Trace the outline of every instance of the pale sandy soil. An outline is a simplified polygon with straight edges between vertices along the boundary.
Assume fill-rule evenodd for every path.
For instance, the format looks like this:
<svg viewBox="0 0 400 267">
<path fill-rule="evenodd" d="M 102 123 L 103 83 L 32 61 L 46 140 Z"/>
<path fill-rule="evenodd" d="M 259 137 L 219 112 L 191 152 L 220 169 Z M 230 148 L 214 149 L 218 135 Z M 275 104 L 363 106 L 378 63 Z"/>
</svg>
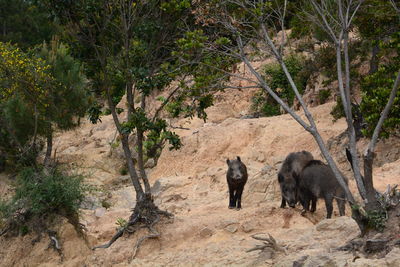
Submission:
<svg viewBox="0 0 400 267">
<path fill-rule="evenodd" d="M 40 242 L 32 244 L 34 234 L 8 239 L 0 237 L 0 266 L 197 266 L 204 265 L 211 266 L 234 265 L 292 266 L 293 262 L 307 256 L 304 260 L 306 266 L 400 266 L 400 251 L 398 247 L 384 259 L 356 259 L 349 253 L 334 250 L 359 234 L 355 221 L 348 217 L 337 217 L 336 206 L 334 219 L 324 220 L 325 208 L 322 199 L 313 218 L 320 223 L 316 225 L 300 215 L 300 207 L 293 209 L 279 209 L 280 196 L 276 173 L 286 155 L 292 151 L 308 150 L 317 158 L 321 159 L 320 153 L 311 135 L 306 132 L 288 115 L 254 119 L 240 119 L 247 113 L 252 92 L 227 90 L 219 96 L 216 106 L 209 109 L 209 119 L 207 124 L 200 120 L 178 120 L 173 123 L 189 129 L 176 131 L 182 136 L 183 148 L 177 152 L 164 149 L 156 167 L 148 170 L 151 184 L 154 184 L 155 201 L 159 207 L 175 214 L 173 222 L 163 221 L 156 228 L 162 233 L 159 239 L 146 241 L 135 259 L 130 259 L 138 236 L 145 234 L 145 230 L 133 235 L 121 237 L 111 248 L 92 251 L 91 247 L 107 242 L 115 232 L 117 218 L 128 218 L 135 203 L 135 193 L 127 177 L 118 173 L 124 162 L 119 148 L 114 149 L 111 144 L 117 140 L 111 116 L 102 117 L 102 124 L 93 125 L 86 121 L 76 130 L 58 134 L 54 145 L 60 162 L 87 175 L 86 182 L 100 188 L 89 198 L 94 202 L 81 209 L 80 221 L 86 226 L 86 241 L 78 236 L 71 224 L 63 220 L 56 229 L 62 246 L 62 255 L 48 247 L 49 239 L 44 235 Z M 226 181 L 226 159 L 238 156 L 246 163 L 249 173 L 249 180 L 245 188 L 243 199 L 243 209 L 239 211 L 228 209 L 228 195 Z M 393 161 L 374 168 L 375 186 L 382 191 L 388 183 L 400 183 L 399 141 L 379 144 L 378 151 L 392 154 Z M 346 126 L 343 119 L 333 123 L 330 114 L 333 102 L 310 109 L 325 141 L 337 136 L 345 130 Z M 255 252 L 245 253 L 258 243 L 250 236 L 257 233 L 270 233 L 287 251 L 272 258 Z M 350 174 L 344 152 L 334 147 L 334 156 L 344 172 Z M 101 208 L 101 201 L 112 204 L 109 209 Z M 7 190 L 0 178 L 0 192 Z"/>
</svg>

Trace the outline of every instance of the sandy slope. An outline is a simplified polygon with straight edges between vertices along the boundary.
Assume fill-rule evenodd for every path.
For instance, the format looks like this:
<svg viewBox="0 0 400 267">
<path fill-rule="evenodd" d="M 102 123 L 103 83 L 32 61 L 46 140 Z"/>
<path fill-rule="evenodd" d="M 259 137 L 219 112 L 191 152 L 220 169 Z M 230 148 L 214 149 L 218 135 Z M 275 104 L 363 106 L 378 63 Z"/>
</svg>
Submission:
<svg viewBox="0 0 400 267">
<path fill-rule="evenodd" d="M 87 174 L 87 182 L 102 189 L 92 194 L 91 201 L 81 212 L 81 221 L 87 228 L 87 241 L 80 238 L 68 222 L 63 221 L 57 229 L 63 248 L 63 255 L 47 248 L 49 241 L 47 237 L 43 237 L 40 242 L 31 245 L 32 235 L 10 239 L 0 238 L 0 266 L 53 266 L 57 264 L 68 266 L 195 266 L 199 265 L 220 266 L 225 264 L 236 265 L 268 265 L 292 266 L 293 261 L 304 259 L 306 266 L 366 266 L 362 258 L 353 262 L 354 255 L 334 250 L 358 235 L 358 230 L 353 220 L 347 217 L 324 220 L 325 212 L 324 203 L 320 200 L 315 219 L 321 223 L 315 225 L 300 215 L 299 209 L 279 209 L 280 199 L 276 173 L 284 157 L 291 151 L 308 150 L 317 158 L 321 158 L 316 143 L 289 115 L 255 119 L 240 119 L 241 115 L 246 114 L 251 93 L 229 90 L 221 95 L 215 107 L 209 108 L 209 122 L 180 120 L 173 123 L 190 129 L 176 131 L 182 135 L 183 148 L 177 152 L 164 149 L 156 167 L 148 170 L 151 183 L 154 184 L 155 201 L 162 208 L 175 214 L 174 222 L 162 221 L 157 228 L 162 233 L 159 239 L 146 241 L 135 259 L 130 260 L 137 237 L 145 234 L 144 230 L 136 234 L 120 238 L 111 248 L 91 251 L 90 247 L 107 242 L 115 232 L 117 218 L 128 218 L 135 199 L 134 192 L 127 177 L 119 175 L 119 168 L 124 164 L 120 149 L 110 146 L 116 139 L 115 129 L 110 116 L 104 117 L 101 124 L 95 125 L 86 122 L 77 130 L 59 134 L 55 141 L 59 161 Z M 244 193 L 242 211 L 228 210 L 228 196 L 226 182 L 226 159 L 240 155 L 249 169 L 249 180 Z M 325 141 L 342 133 L 346 126 L 343 119 L 333 123 L 329 114 L 333 104 L 329 103 L 311 109 Z M 285 247 L 287 254 L 280 254 L 272 259 L 267 255 L 260 255 L 256 252 L 245 253 L 248 249 L 259 243 L 250 237 L 256 233 L 269 233 Z M 400 159 L 374 169 L 376 187 L 382 189 L 389 183 L 400 182 Z M 400 254 L 398 249 L 385 258 L 370 262 L 372 267 L 400 263 Z M 399 144 L 392 141 L 392 145 L 381 143 L 379 149 L 396 156 L 399 151 Z M 350 168 L 344 159 L 344 151 L 334 150 L 337 161 L 347 174 Z M 102 200 L 112 205 L 107 210 L 101 207 Z"/>
</svg>

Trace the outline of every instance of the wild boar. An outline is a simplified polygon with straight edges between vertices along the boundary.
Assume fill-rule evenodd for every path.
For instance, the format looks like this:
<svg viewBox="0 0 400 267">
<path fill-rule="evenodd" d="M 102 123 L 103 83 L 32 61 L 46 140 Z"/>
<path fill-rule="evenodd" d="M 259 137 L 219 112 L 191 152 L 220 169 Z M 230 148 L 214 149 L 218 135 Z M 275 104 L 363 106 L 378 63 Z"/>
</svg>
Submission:
<svg viewBox="0 0 400 267">
<path fill-rule="evenodd" d="M 298 196 L 297 198 L 298 190 L 298 178 L 300 174 L 303 169 L 313 158 L 312 153 L 305 151 L 295 152 L 289 154 L 285 159 L 278 174 L 278 179 L 280 186 L 282 197 L 281 208 L 285 207 L 287 202 L 290 207 L 294 207 L 298 201 Z"/>
<path fill-rule="evenodd" d="M 229 208 L 231 209 L 235 208 L 239 210 L 241 207 L 241 199 L 244 187 L 248 179 L 247 169 L 245 165 L 241 160 L 239 156 L 237 156 L 237 159 L 231 160 L 227 159 L 228 170 L 227 173 L 227 181 L 229 189 Z"/>
<path fill-rule="evenodd" d="M 311 211 L 315 211 L 316 207 L 316 200 L 319 198 L 324 198 L 327 212 L 327 218 L 331 218 L 333 209 L 333 199 L 336 198 L 340 216 L 345 215 L 345 192 L 338 182 L 332 170 L 329 166 L 318 160 L 311 160 L 304 168 L 300 174 L 299 181 L 299 198 L 302 205 L 303 205 L 304 211 L 309 211 L 310 200 L 312 203 Z"/>
</svg>

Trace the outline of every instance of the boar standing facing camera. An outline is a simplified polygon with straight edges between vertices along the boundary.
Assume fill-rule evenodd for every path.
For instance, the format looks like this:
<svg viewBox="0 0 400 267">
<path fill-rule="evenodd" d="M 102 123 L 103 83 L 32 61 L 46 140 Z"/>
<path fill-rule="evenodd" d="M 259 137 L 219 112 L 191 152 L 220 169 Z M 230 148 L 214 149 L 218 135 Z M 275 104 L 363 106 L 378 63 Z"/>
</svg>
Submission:
<svg viewBox="0 0 400 267">
<path fill-rule="evenodd" d="M 241 198 L 244 187 L 248 179 L 247 169 L 245 165 L 241 160 L 238 155 L 237 159 L 231 160 L 227 159 L 228 170 L 227 173 L 227 181 L 229 189 L 229 209 L 237 208 L 235 209 L 241 209 Z"/>
<path fill-rule="evenodd" d="M 294 207 L 298 201 L 298 178 L 300 174 L 303 169 L 313 158 L 312 153 L 305 151 L 295 152 L 289 154 L 285 159 L 278 174 L 278 179 L 281 191 L 282 197 L 281 208 L 285 207 L 287 202 L 290 207 Z"/>
<path fill-rule="evenodd" d="M 318 160 L 311 160 L 305 167 L 301 173 L 299 179 L 299 197 L 304 209 L 304 212 L 309 210 L 310 200 L 312 204 L 311 212 L 315 211 L 317 198 L 324 198 L 327 212 L 327 218 L 331 218 L 333 209 L 333 199 L 336 198 L 337 203 L 339 210 L 340 216 L 345 215 L 345 192 L 338 182 L 333 172 L 329 166 Z M 345 180 L 346 184 L 347 180 Z"/>
</svg>

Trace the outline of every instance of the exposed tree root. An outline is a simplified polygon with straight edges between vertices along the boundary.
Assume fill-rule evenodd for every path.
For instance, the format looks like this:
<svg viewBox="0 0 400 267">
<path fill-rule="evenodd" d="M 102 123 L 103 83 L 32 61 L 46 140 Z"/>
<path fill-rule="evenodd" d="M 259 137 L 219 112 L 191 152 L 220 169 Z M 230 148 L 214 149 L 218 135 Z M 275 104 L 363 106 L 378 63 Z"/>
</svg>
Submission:
<svg viewBox="0 0 400 267">
<path fill-rule="evenodd" d="M 151 234 L 141 237 L 137 242 L 135 246 L 133 254 L 131 258 L 132 261 L 136 256 L 138 250 L 143 241 L 144 241 L 147 239 L 154 238 L 158 238 L 160 235 L 160 233 L 156 231 L 153 227 L 160 219 L 159 215 L 157 213 L 157 217 L 151 224 L 148 228 L 148 229 L 151 233 Z"/>
<path fill-rule="evenodd" d="M 93 250 L 100 248 L 108 248 L 119 238 L 126 232 L 130 233 L 134 233 L 138 229 L 142 228 L 146 228 L 149 230 L 150 234 L 142 237 L 138 240 L 134 248 L 134 252 L 132 258 L 133 259 L 136 255 L 139 248 L 144 241 L 151 238 L 157 238 L 161 235 L 154 229 L 154 225 L 160 221 L 160 214 L 168 218 L 172 218 L 174 215 L 166 211 L 160 210 L 153 202 L 150 195 L 145 197 L 145 198 L 137 203 L 126 225 L 118 229 L 117 233 L 113 236 L 109 242 L 103 245 L 93 247 Z"/>
<path fill-rule="evenodd" d="M 55 250 L 60 251 L 61 251 L 61 246 L 56 236 L 56 232 L 52 231 L 49 230 L 48 233 L 50 240 L 50 246 L 52 246 Z"/>
<path fill-rule="evenodd" d="M 285 248 L 278 244 L 274 238 L 269 234 L 268 233 L 268 237 L 264 237 L 258 236 L 256 236 L 261 234 L 256 234 L 251 236 L 254 239 L 258 240 L 263 241 L 263 244 L 261 245 L 257 245 L 254 247 L 246 251 L 247 252 L 249 252 L 259 250 L 263 251 L 267 249 L 269 249 L 275 252 L 282 252 L 286 254 L 286 252 Z"/>
</svg>

